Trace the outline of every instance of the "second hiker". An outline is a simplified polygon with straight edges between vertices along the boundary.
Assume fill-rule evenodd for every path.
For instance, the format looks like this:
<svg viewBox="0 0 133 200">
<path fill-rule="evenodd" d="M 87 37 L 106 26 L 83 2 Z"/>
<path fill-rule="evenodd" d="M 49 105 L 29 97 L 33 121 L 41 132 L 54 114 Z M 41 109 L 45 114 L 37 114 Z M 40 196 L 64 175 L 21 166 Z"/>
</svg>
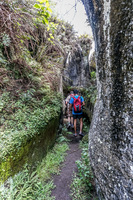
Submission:
<svg viewBox="0 0 133 200">
<path fill-rule="evenodd" d="M 77 93 L 79 93 L 78 90 L 74 90 L 74 96 L 71 98 L 69 104 L 70 102 L 70 112 L 72 109 L 72 113 L 74 121 L 74 133 L 75 131 L 74 135 L 77 136 L 77 129 L 76 131 L 77 119 L 81 120 L 80 121 L 80 130 L 79 135 L 83 136 L 82 130 L 83 126 L 83 117 L 82 106 L 83 106 L 85 105 L 84 98 Z"/>
<path fill-rule="evenodd" d="M 68 128 L 71 128 L 69 127 L 73 128 L 74 127 L 73 124 L 73 119 L 72 112 L 70 110 L 70 106 L 69 108 L 71 96 L 72 98 L 74 95 L 73 91 L 72 90 L 66 99 L 65 102 L 67 109 L 68 123 Z"/>
</svg>

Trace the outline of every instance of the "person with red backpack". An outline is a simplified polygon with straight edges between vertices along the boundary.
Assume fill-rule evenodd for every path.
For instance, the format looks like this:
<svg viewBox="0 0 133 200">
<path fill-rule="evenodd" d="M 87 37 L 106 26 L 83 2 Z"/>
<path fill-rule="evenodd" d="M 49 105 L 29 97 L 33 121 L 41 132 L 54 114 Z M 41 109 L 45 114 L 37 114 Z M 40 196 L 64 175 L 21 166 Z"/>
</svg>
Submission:
<svg viewBox="0 0 133 200">
<path fill-rule="evenodd" d="M 80 121 L 80 130 L 79 134 L 80 136 L 84 136 L 82 132 L 83 124 L 83 114 L 82 107 L 85 105 L 84 98 L 77 93 L 79 93 L 78 90 L 74 90 L 73 93 L 74 91 L 74 96 L 71 98 L 69 104 L 70 102 L 70 110 L 72 110 L 72 113 L 74 121 L 74 136 L 77 136 L 77 129 L 76 131 L 77 119 L 81 120 Z"/>
</svg>

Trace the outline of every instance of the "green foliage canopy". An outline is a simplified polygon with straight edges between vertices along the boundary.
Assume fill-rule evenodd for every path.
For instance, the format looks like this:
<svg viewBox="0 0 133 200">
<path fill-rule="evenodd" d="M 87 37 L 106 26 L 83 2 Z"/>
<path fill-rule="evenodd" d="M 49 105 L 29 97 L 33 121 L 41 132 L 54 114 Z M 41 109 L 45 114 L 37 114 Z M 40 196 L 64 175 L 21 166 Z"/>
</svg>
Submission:
<svg viewBox="0 0 133 200">
<path fill-rule="evenodd" d="M 51 16 L 52 11 L 50 7 L 49 1 L 47 0 L 35 0 L 39 3 L 36 3 L 33 7 L 37 9 L 38 11 L 39 16 L 41 17 L 42 21 L 44 24 L 48 24 L 50 22 L 48 20 Z"/>
<path fill-rule="evenodd" d="M 33 7 L 36 9 L 37 9 L 38 17 L 35 19 L 39 22 L 42 22 L 45 26 L 46 24 L 47 30 L 48 31 L 52 31 L 52 33 L 54 33 L 54 29 L 55 30 L 57 26 L 58 25 L 52 22 L 50 22 L 51 15 L 52 13 L 52 9 L 50 8 L 50 4 L 49 0 L 35 0 L 39 3 L 35 3 Z M 53 35 L 50 32 L 49 36 L 50 36 L 49 40 L 54 39 Z"/>
</svg>

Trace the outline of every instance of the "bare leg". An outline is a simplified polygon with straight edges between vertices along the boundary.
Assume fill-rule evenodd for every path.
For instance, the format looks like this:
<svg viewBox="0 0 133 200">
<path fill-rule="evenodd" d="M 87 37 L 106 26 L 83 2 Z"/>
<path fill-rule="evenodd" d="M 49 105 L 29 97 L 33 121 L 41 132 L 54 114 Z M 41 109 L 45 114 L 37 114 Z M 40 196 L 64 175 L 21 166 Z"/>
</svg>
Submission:
<svg viewBox="0 0 133 200">
<path fill-rule="evenodd" d="M 71 117 L 71 125 L 73 125 L 73 117 Z"/>
<path fill-rule="evenodd" d="M 81 117 L 80 119 L 80 133 L 82 133 L 83 123 L 83 121 Z"/>
<path fill-rule="evenodd" d="M 69 115 L 68 118 L 68 122 L 70 125 L 71 120 Z"/>
<path fill-rule="evenodd" d="M 76 135 L 76 127 L 77 119 L 74 119 L 74 131 Z"/>
</svg>

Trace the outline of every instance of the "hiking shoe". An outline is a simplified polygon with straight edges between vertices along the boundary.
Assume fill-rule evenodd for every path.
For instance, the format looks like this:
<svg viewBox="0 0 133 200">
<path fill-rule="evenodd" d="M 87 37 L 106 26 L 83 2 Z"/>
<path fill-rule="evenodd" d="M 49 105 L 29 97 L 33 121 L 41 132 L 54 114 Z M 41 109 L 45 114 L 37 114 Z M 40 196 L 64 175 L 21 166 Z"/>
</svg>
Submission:
<svg viewBox="0 0 133 200">
<path fill-rule="evenodd" d="M 71 124 L 68 124 L 67 128 L 70 128 L 71 126 Z"/>
<path fill-rule="evenodd" d="M 79 133 L 79 135 L 83 137 L 85 135 L 83 133 Z"/>
<path fill-rule="evenodd" d="M 72 134 L 76 137 L 77 137 L 77 133 Z"/>
<path fill-rule="evenodd" d="M 72 123 L 71 128 L 74 129 L 74 125 Z"/>
</svg>

